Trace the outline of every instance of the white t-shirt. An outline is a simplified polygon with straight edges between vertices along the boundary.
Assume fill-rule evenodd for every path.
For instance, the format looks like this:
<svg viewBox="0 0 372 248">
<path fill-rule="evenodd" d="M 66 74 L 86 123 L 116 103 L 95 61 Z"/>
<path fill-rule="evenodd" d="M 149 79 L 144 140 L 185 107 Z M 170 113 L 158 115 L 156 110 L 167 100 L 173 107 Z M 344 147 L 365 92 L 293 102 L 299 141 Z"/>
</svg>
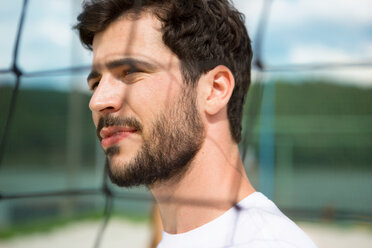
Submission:
<svg viewBox="0 0 372 248">
<path fill-rule="evenodd" d="M 163 231 L 161 241 L 157 248 L 220 248 L 224 247 L 245 248 L 316 248 L 316 246 L 308 236 L 292 221 L 281 212 L 272 201 L 267 198 L 261 193 L 255 192 L 245 198 L 232 208 L 214 220 L 186 233 L 176 234 L 169 234 Z"/>
</svg>

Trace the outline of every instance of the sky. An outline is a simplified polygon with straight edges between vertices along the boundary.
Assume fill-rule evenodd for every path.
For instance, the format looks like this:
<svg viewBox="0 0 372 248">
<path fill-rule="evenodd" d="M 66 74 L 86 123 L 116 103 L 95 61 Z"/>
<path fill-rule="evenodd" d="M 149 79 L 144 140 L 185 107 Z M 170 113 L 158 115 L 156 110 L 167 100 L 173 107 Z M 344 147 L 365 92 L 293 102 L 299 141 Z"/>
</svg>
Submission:
<svg viewBox="0 0 372 248">
<path fill-rule="evenodd" d="M 291 64 L 346 63 L 372 62 L 372 13 L 372 0 L 273 0 L 272 3 L 262 46 L 262 56 L 264 63 L 270 66 L 278 66 Z M 24 29 L 21 39 L 18 63 L 23 70 L 29 72 L 51 69 L 65 68 L 71 66 L 90 65 L 92 54 L 81 47 L 76 32 L 72 30 L 77 15 L 80 11 L 80 0 L 29 0 Z M 9 68 L 12 62 L 12 57 L 15 41 L 16 32 L 21 11 L 22 0 L 0 0 L 0 54 L 0 70 Z M 354 67 L 334 70 L 306 71 L 290 75 L 286 73 L 272 73 L 271 77 L 292 77 L 297 76 L 312 77 L 326 77 L 339 82 L 353 84 L 365 87 L 372 87 L 372 68 L 366 67 Z M 245 14 L 247 28 L 252 40 L 252 46 L 256 46 L 255 41 L 258 23 L 261 14 L 264 0 L 235 0 L 234 4 L 238 10 Z M 62 81 L 55 79 L 55 87 L 64 87 Z M 86 87 L 85 83 L 80 87 Z"/>
</svg>

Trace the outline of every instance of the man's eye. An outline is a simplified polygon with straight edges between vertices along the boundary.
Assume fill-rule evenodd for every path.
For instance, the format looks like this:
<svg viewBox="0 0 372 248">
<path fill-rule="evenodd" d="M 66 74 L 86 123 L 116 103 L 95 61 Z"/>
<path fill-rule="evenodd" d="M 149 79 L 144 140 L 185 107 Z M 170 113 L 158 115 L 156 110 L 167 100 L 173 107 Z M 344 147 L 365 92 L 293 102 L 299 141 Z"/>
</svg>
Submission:
<svg viewBox="0 0 372 248">
<path fill-rule="evenodd" d="M 90 88 L 91 90 L 92 91 L 93 91 L 98 87 L 99 81 L 92 83 Z"/>
<path fill-rule="evenodd" d="M 130 68 L 126 70 L 123 71 L 122 76 L 127 76 L 127 75 L 139 72 L 142 72 L 138 69 L 133 67 L 131 68 Z"/>
</svg>

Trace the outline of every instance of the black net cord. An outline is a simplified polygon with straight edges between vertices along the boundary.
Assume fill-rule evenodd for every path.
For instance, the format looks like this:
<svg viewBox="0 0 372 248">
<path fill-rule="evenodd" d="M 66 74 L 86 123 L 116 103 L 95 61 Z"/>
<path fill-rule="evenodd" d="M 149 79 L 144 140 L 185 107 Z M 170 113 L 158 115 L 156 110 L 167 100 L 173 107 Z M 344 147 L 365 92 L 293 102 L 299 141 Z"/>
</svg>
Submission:
<svg viewBox="0 0 372 248">
<path fill-rule="evenodd" d="M 23 31 L 24 21 L 27 10 L 28 0 L 24 0 L 23 2 L 21 15 L 17 32 L 16 40 L 13 52 L 13 58 L 11 72 L 16 75 L 16 82 L 12 94 L 8 111 L 7 116 L 2 134 L 0 140 L 0 167 L 2 164 L 6 142 L 7 136 L 11 123 L 12 118 L 17 100 L 17 97 L 21 80 L 22 72 L 18 66 L 18 61 L 19 47 L 20 41 Z"/>
<path fill-rule="evenodd" d="M 264 64 L 262 56 L 262 42 L 263 42 L 271 7 L 272 3 L 272 0 L 264 0 L 263 6 L 258 25 L 257 32 L 255 36 L 254 45 L 254 60 L 252 61 L 253 65 L 257 70 L 257 79 L 258 87 L 257 94 L 255 94 L 251 106 L 247 106 L 248 108 L 247 112 L 249 113 L 250 121 L 249 125 L 246 125 L 247 129 L 244 134 L 242 138 L 242 158 L 243 164 L 246 157 L 246 153 L 248 146 L 249 141 L 252 136 L 253 129 L 255 124 L 257 120 L 257 116 L 259 115 L 263 94 L 264 86 L 263 88 L 264 80 Z"/>
</svg>

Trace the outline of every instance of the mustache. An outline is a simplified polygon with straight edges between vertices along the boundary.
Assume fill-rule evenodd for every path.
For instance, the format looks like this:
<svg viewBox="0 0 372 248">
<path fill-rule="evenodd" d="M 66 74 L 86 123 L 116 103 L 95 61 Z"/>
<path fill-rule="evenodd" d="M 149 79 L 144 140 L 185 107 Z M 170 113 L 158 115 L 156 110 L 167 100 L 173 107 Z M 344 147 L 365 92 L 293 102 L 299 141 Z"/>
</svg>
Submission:
<svg viewBox="0 0 372 248">
<path fill-rule="evenodd" d="M 104 127 L 117 126 L 124 126 L 135 129 L 139 132 L 141 132 L 143 128 L 142 125 L 136 118 L 132 117 L 119 117 L 108 115 L 109 116 L 101 117 L 99 120 L 96 131 L 97 136 L 101 142 L 102 138 L 100 136 L 100 132 Z"/>
</svg>

